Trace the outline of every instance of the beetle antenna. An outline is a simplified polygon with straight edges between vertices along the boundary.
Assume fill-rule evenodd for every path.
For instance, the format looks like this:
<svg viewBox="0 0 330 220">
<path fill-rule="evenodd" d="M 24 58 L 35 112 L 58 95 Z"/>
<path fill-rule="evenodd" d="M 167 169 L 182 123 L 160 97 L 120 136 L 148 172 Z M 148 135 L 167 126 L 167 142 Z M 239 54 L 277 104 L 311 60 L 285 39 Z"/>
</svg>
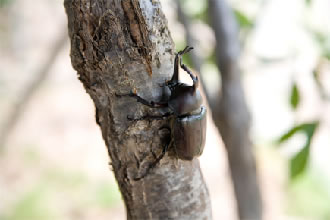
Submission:
<svg viewBox="0 0 330 220">
<path fill-rule="evenodd" d="M 194 47 L 186 46 L 183 50 L 178 52 L 179 57 L 180 56 L 191 51 L 193 48 Z"/>
</svg>

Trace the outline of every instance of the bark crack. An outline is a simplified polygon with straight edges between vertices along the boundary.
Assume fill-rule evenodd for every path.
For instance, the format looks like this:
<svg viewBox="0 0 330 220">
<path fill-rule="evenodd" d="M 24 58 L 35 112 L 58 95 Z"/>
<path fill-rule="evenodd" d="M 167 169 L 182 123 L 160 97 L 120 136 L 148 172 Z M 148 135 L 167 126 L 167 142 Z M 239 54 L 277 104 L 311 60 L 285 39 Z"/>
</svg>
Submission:
<svg viewBox="0 0 330 220">
<path fill-rule="evenodd" d="M 152 66 L 151 68 L 152 59 L 150 47 L 151 47 L 151 43 L 149 39 L 148 32 L 146 28 L 146 24 L 142 15 L 137 12 L 141 12 L 140 7 L 138 1 L 130 0 L 123 0 L 122 3 L 122 7 L 124 11 L 129 23 L 130 35 L 132 40 L 135 44 L 137 48 L 138 53 L 144 58 L 144 62 L 147 71 L 150 76 L 152 75 Z"/>
</svg>

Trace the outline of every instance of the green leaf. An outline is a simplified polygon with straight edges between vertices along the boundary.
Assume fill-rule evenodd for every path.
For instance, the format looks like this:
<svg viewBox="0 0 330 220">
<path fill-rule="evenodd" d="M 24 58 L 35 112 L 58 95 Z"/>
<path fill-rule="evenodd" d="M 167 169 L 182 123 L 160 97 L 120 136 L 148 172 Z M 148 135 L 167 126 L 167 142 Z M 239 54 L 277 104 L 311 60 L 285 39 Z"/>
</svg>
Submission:
<svg viewBox="0 0 330 220">
<path fill-rule="evenodd" d="M 277 144 L 281 144 L 286 141 L 290 138 L 296 133 L 301 130 L 301 125 L 297 125 L 299 126 L 296 126 L 292 128 L 281 136 L 277 141 Z"/>
<path fill-rule="evenodd" d="M 305 132 L 307 134 L 308 140 L 306 141 L 311 141 L 311 140 L 313 136 L 315 131 L 319 124 L 319 121 L 313 121 L 315 122 L 307 123 L 303 124 L 302 128 Z"/>
<path fill-rule="evenodd" d="M 313 122 L 300 124 L 295 126 L 292 128 L 287 132 L 281 136 L 277 142 L 280 144 L 286 141 L 292 137 L 295 133 L 301 132 L 305 134 L 307 138 L 305 143 L 303 147 L 290 161 L 290 179 L 292 180 L 294 179 L 306 169 L 309 158 L 310 147 L 312 139 L 319 124 L 319 121 L 315 121 Z"/>
<path fill-rule="evenodd" d="M 312 139 L 315 133 L 315 131 L 319 124 L 319 121 L 314 121 L 316 122 L 302 124 L 296 127 L 296 131 L 302 131 L 307 137 L 304 147 L 290 160 L 290 179 L 292 180 L 296 178 L 300 174 L 305 171 L 309 158 L 310 147 Z"/>
<path fill-rule="evenodd" d="M 295 126 L 288 131 L 284 134 L 277 140 L 277 144 L 281 144 L 286 141 L 290 138 L 295 134 L 298 132 L 304 132 L 307 136 L 307 138 L 312 136 L 319 123 L 319 121 L 315 121 L 313 122 L 300 124 Z"/>
<path fill-rule="evenodd" d="M 295 110 L 296 110 L 300 102 L 300 94 L 296 83 L 294 82 L 291 89 L 290 101 L 291 107 Z"/>
<path fill-rule="evenodd" d="M 290 161 L 290 178 L 291 180 L 295 178 L 306 169 L 307 164 L 309 156 L 309 151 L 310 147 L 309 145 L 307 146 L 305 145 L 303 149 L 293 157 Z"/>
</svg>

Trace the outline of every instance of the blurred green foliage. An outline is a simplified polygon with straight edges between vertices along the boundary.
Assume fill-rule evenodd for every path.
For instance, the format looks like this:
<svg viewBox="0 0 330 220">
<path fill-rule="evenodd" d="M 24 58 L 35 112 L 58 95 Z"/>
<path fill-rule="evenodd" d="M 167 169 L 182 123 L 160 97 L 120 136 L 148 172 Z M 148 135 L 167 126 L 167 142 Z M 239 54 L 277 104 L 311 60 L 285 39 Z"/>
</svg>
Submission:
<svg viewBox="0 0 330 220">
<path fill-rule="evenodd" d="M 297 125 L 293 126 L 289 131 L 281 136 L 278 143 L 280 144 L 292 137 L 295 133 L 302 132 L 306 135 L 306 141 L 304 145 L 301 149 L 290 161 L 290 175 L 291 179 L 293 179 L 306 170 L 306 169 L 310 154 L 309 155 L 310 149 L 311 141 L 320 122 L 321 121 L 317 121 L 309 123 L 304 123 Z M 329 101 L 329 97 L 324 87 L 320 78 L 321 73 L 319 66 L 321 66 L 323 59 L 329 60 L 330 56 L 330 37 L 315 31 L 311 32 L 316 44 L 320 47 L 320 55 L 319 62 L 317 62 L 313 72 L 313 79 L 319 92 L 320 97 L 325 101 Z M 290 97 L 289 102 L 293 110 L 297 110 L 301 99 L 299 88 L 296 82 L 294 82 L 291 87 Z"/>
<path fill-rule="evenodd" d="M 319 124 L 319 121 L 314 121 L 316 122 L 305 123 L 297 125 L 292 128 L 286 133 L 282 135 L 279 139 L 278 143 L 280 144 L 288 140 L 298 132 L 302 133 L 306 136 L 306 140 L 304 145 L 301 149 L 290 161 L 290 176 L 292 180 L 294 179 L 306 169 L 310 151 L 311 142 L 313 137 L 315 133 L 315 131 Z"/>
<path fill-rule="evenodd" d="M 4 7 L 13 2 L 15 0 L 0 0 L 0 8 Z"/>
<path fill-rule="evenodd" d="M 192 68 L 194 66 L 192 62 L 192 60 L 189 52 L 187 55 L 186 53 L 183 57 L 182 55 L 182 62 L 188 66 Z M 176 51 L 179 51 L 184 49 L 187 45 L 185 41 L 183 42 L 176 42 Z M 189 46 L 191 46 L 190 44 Z"/>
<path fill-rule="evenodd" d="M 296 110 L 300 102 L 300 95 L 298 87 L 296 83 L 297 82 L 293 82 L 291 90 L 290 101 L 291 107 L 295 110 Z"/>
<path fill-rule="evenodd" d="M 299 152 L 290 160 L 290 176 L 292 180 L 300 174 L 305 171 L 308 163 L 311 144 L 312 139 L 318 126 L 319 122 L 315 121 L 316 122 L 304 123 L 295 125 L 286 133 L 282 135 L 278 144 L 282 143 L 290 138 L 296 133 L 301 132 L 306 136 L 306 142 Z M 198 20 L 208 25 L 208 8 L 207 1 L 189 0 L 181 0 L 183 10 L 192 21 Z M 251 18 L 243 11 L 233 8 L 233 11 L 240 29 L 240 39 L 242 44 L 249 35 L 251 31 L 255 26 L 256 20 Z M 300 91 L 297 82 L 293 82 L 289 96 L 289 103 L 293 110 L 297 110 L 301 101 Z M 322 51 L 322 56 L 330 55 L 330 38 L 319 33 L 313 32 L 314 36 Z M 214 64 L 216 63 L 215 51 L 214 50 L 209 54 L 205 56 L 205 63 Z M 184 56 L 182 61 L 191 66 L 193 66 L 189 56 Z M 183 48 L 187 44 L 184 42 L 176 42 L 178 48 Z M 306 1 L 309 6 L 312 1 Z M 317 75 L 315 75 L 314 79 L 318 80 Z M 284 58 L 279 60 L 282 61 L 286 59 Z"/>
<path fill-rule="evenodd" d="M 244 28 L 251 29 L 254 25 L 254 21 L 251 19 L 246 16 L 248 15 L 246 15 L 242 12 L 236 9 L 234 9 L 234 14 L 239 25 L 240 29 L 246 29 Z"/>
<path fill-rule="evenodd" d="M 329 60 L 330 60 L 330 36 L 325 34 L 318 31 L 312 31 L 312 34 L 321 51 L 321 56 Z"/>
<path fill-rule="evenodd" d="M 91 208 L 107 209 L 112 207 L 120 202 L 120 194 L 117 185 L 107 180 L 95 180 L 91 179 L 82 173 L 67 170 L 61 167 L 48 167 L 40 170 L 39 164 L 42 160 L 38 152 L 31 147 L 30 149 L 26 151 L 23 158 L 26 165 L 27 170 L 33 170 L 40 173 L 34 184 L 30 187 L 26 187 L 26 189 L 10 207 L 12 207 L 4 213 L 0 214 L 0 219 L 7 220 L 53 220 L 62 219 L 61 215 L 64 210 L 58 210 L 60 207 L 58 203 L 68 203 L 64 206 L 70 208 L 77 212 L 93 209 Z"/>
<path fill-rule="evenodd" d="M 94 188 L 93 199 L 92 197 L 93 202 L 99 206 L 104 208 L 108 208 L 118 203 L 120 199 L 120 195 L 118 189 L 117 191 L 117 186 L 110 184 L 107 182 L 100 182 L 102 183 L 98 183 L 96 187 Z"/>
<path fill-rule="evenodd" d="M 291 215 L 299 216 L 310 219 L 321 220 L 330 220 L 330 211 L 329 207 L 330 201 L 330 189 L 328 186 L 328 180 L 323 177 L 325 176 L 314 170 L 313 172 L 309 171 L 304 175 L 304 178 L 300 178 L 300 180 L 295 182 L 289 186 L 288 193 L 288 200 L 289 198 L 288 207 L 288 213 L 293 214 Z"/>
<path fill-rule="evenodd" d="M 322 74 L 318 67 L 315 67 L 314 71 L 313 72 L 313 78 L 319 93 L 321 98 L 325 101 L 329 101 L 330 99 L 329 93 L 328 95 L 326 91 L 326 90 L 322 82 L 321 78 L 321 74 Z"/>
<path fill-rule="evenodd" d="M 203 22 L 208 24 L 209 23 L 208 12 L 208 6 L 207 1 L 193 0 L 180 0 L 181 2 L 182 8 L 186 15 L 191 19 L 195 19 Z"/>
<path fill-rule="evenodd" d="M 49 196 L 47 186 L 43 183 L 38 184 L 40 185 L 35 186 L 23 195 L 20 198 L 16 203 L 12 209 L 10 213 L 3 217 L 4 220 L 41 220 L 50 219 L 48 220 L 54 219 L 54 215 L 55 211 L 49 205 L 47 201 Z"/>
</svg>

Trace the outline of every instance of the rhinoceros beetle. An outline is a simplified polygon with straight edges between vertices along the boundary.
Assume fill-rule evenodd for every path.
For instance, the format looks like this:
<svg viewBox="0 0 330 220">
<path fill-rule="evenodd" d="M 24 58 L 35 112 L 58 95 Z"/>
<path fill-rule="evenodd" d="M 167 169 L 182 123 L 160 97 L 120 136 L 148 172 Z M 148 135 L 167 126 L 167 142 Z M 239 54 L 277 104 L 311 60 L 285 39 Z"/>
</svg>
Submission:
<svg viewBox="0 0 330 220">
<path fill-rule="evenodd" d="M 174 72 L 172 78 L 163 85 L 169 88 L 170 94 L 165 102 L 157 102 L 145 100 L 134 92 L 125 95 L 135 98 L 139 102 L 152 108 L 168 108 L 172 111 L 160 116 L 145 116 L 139 119 L 133 119 L 128 117 L 129 120 L 158 119 L 171 116 L 170 128 L 169 128 L 171 135 L 171 141 L 164 148 L 161 156 L 157 160 L 157 162 L 164 156 L 169 146 L 173 145 L 178 158 L 184 160 L 192 160 L 193 158 L 202 154 L 204 148 L 206 135 L 206 108 L 202 104 L 202 98 L 198 89 L 199 83 L 198 77 L 193 75 L 186 65 L 182 63 L 181 56 L 194 48 L 187 46 L 184 50 L 177 52 L 174 63 Z M 189 74 L 193 82 L 192 86 L 186 84 L 179 81 L 179 69 L 180 67 L 187 73 Z"/>
</svg>

